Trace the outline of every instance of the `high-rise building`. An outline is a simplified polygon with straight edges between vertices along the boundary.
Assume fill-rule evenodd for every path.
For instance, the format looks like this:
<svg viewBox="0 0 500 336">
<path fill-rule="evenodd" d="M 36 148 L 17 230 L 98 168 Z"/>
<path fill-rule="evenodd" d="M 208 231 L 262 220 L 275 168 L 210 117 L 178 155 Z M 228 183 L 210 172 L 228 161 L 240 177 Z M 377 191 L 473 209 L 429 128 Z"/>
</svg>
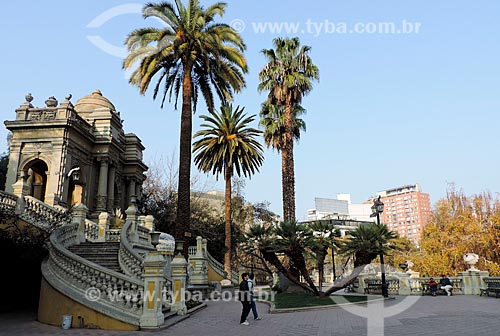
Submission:
<svg viewBox="0 0 500 336">
<path fill-rule="evenodd" d="M 389 229 L 396 232 L 401 236 L 406 237 L 414 243 L 418 244 L 423 232 L 424 228 L 429 222 L 431 215 L 431 207 L 429 194 L 422 192 L 419 184 L 406 185 L 375 193 L 377 194 L 365 203 L 373 203 L 373 199 L 379 197 L 384 204 L 384 211 L 380 217 L 381 222 L 387 225 Z"/>
<path fill-rule="evenodd" d="M 371 205 L 367 204 L 353 204 L 351 201 L 351 194 L 338 194 L 336 199 L 324 198 L 315 197 L 315 209 L 308 209 L 307 218 L 308 221 L 335 218 L 339 216 L 341 217 L 359 221 L 375 221 L 370 217 L 371 211 Z"/>
</svg>

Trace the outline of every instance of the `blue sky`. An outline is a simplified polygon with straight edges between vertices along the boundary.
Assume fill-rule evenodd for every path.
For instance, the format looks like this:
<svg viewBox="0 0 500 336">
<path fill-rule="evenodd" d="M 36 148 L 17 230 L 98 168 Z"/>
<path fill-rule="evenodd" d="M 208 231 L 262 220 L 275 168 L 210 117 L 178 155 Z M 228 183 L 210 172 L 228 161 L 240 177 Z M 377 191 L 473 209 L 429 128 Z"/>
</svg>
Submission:
<svg viewBox="0 0 500 336">
<path fill-rule="evenodd" d="M 226 14 L 222 20 L 240 29 L 247 46 L 246 56 L 249 64 L 246 89 L 235 97 L 234 104 L 244 106 L 249 114 L 257 114 L 265 95 L 257 92 L 257 75 L 265 60 L 259 50 L 271 47 L 273 37 L 298 35 L 302 43 L 312 47 L 311 57 L 320 70 L 320 81 L 305 99 L 307 131 L 295 148 L 297 219 L 304 219 L 306 209 L 314 207 L 314 197 L 334 197 L 338 193 L 351 193 L 354 202 L 361 203 L 376 192 L 404 184 L 419 183 L 434 202 L 445 195 L 449 182 L 469 194 L 500 191 L 500 167 L 498 126 L 500 117 L 500 20 L 500 3 L 496 1 L 351 0 L 291 1 L 229 1 Z M 179 120 L 180 111 L 174 111 L 172 103 L 161 110 L 159 101 L 153 101 L 151 91 L 142 97 L 127 81 L 118 52 L 127 34 L 135 28 L 159 24 L 153 20 L 143 20 L 136 10 L 145 2 L 116 1 L 29 1 L 19 5 L 9 2 L 1 4 L 0 18 L 3 40 L 0 66 L 3 77 L 0 104 L 1 120 L 15 119 L 15 110 L 24 100 L 24 94 L 32 92 L 35 106 L 44 106 L 45 99 L 53 95 L 61 101 L 70 92 L 74 101 L 98 88 L 114 103 L 124 120 L 125 131 L 138 134 L 146 147 L 145 160 L 178 154 Z M 270 201 L 272 210 L 281 213 L 281 161 L 278 153 L 266 149 L 266 159 L 260 173 L 247 182 L 245 196 L 250 202 Z M 392 23 L 401 30 L 403 19 L 406 23 L 419 24 L 419 32 L 409 34 L 349 33 L 357 24 L 367 28 L 379 23 Z M 0 151 L 5 151 L 7 130 L 0 126 Z M 97 47 L 90 36 L 99 37 L 115 49 Z M 207 110 L 200 104 L 195 118 L 197 131 L 198 117 Z M 222 191 L 224 185 L 220 181 L 213 184 Z M 271 32 L 269 24 L 282 32 Z M 285 28 L 296 30 L 287 34 Z"/>
</svg>

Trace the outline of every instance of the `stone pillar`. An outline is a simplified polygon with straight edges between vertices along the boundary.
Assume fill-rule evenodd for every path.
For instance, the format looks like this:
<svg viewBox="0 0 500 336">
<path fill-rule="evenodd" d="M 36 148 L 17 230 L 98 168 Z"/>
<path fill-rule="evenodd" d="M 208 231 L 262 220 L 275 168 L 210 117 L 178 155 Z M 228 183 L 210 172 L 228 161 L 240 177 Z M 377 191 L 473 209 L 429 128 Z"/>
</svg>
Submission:
<svg viewBox="0 0 500 336">
<path fill-rule="evenodd" d="M 146 217 L 145 215 L 144 226 L 147 228 L 151 231 L 154 231 L 154 217 L 151 215 L 147 215 Z"/>
<path fill-rule="evenodd" d="M 137 196 L 136 193 L 136 189 L 135 178 L 131 177 L 129 181 L 128 192 L 128 197 L 127 203 L 129 203 L 130 205 L 131 199 L 133 196 Z"/>
<path fill-rule="evenodd" d="M 195 256 L 198 257 L 202 257 L 203 255 L 203 240 L 201 236 L 197 236 L 196 240 L 197 242 L 197 247 Z"/>
<path fill-rule="evenodd" d="M 195 255 L 191 256 L 189 260 L 191 264 L 191 272 L 189 278 L 189 283 L 192 285 L 201 285 L 208 286 L 208 262 L 203 252 L 203 240 L 201 236 L 196 237 L 197 243 L 197 247 Z"/>
<path fill-rule="evenodd" d="M 187 312 L 187 308 L 185 302 L 185 290 L 186 286 L 187 266 L 187 262 L 185 258 L 180 253 L 176 255 L 171 264 L 172 276 L 172 300 L 171 311 L 175 312 L 179 315 L 185 315 Z"/>
<path fill-rule="evenodd" d="M 480 295 L 480 288 L 483 287 L 483 279 L 489 276 L 489 272 L 485 271 L 473 270 L 467 270 L 469 271 L 459 272 L 459 276 L 462 277 L 462 286 L 463 294 L 468 295 Z"/>
<path fill-rule="evenodd" d="M 408 273 L 405 272 L 401 273 L 395 273 L 396 277 L 399 281 L 399 290 L 398 295 L 403 295 L 408 296 L 406 295 L 411 295 L 411 291 L 410 276 L 412 276 Z"/>
<path fill-rule="evenodd" d="M 110 213 L 114 213 L 114 196 L 115 172 L 116 170 L 114 165 L 111 165 L 109 168 L 108 180 L 107 193 L 107 211 Z"/>
<path fill-rule="evenodd" d="M 134 198 L 129 206 L 126 210 L 125 212 L 127 216 L 126 221 L 132 221 L 132 225 L 130 233 L 130 238 L 131 242 L 136 243 L 139 241 L 138 231 L 137 226 L 137 208 L 135 204 L 135 198 Z"/>
<path fill-rule="evenodd" d="M 88 208 L 83 204 L 81 203 L 74 206 L 72 211 L 73 211 L 72 223 L 78 223 L 77 238 L 77 244 L 82 243 L 86 241 L 85 234 L 85 220 L 88 212 Z"/>
<path fill-rule="evenodd" d="M 27 181 L 28 177 L 28 175 L 26 171 L 22 170 L 20 171 L 19 172 L 19 176 L 17 182 L 12 185 L 13 190 L 13 194 L 19 197 L 21 197 L 26 196 L 30 194 L 30 187 Z"/>
<path fill-rule="evenodd" d="M 206 255 L 207 255 L 207 239 L 203 238 L 202 241 L 202 246 L 203 254 Z"/>
<path fill-rule="evenodd" d="M 144 291 L 143 312 L 140 318 L 140 327 L 146 329 L 150 328 L 155 329 L 161 326 L 164 321 L 164 315 L 162 311 L 163 303 L 163 292 L 162 294 L 164 278 L 163 269 L 165 265 L 165 259 L 158 251 L 149 251 L 144 261 L 144 270 L 142 276 L 144 280 Z"/>
<path fill-rule="evenodd" d="M 21 171 L 18 172 L 19 166 L 19 161 L 21 153 L 21 143 L 14 144 L 11 139 L 9 160 L 5 186 L 5 191 L 8 193 L 14 193 L 14 185 L 18 180 L 18 176 L 20 176 Z M 15 194 L 19 196 L 21 194 Z"/>
<path fill-rule="evenodd" d="M 96 210 L 100 212 L 105 211 L 106 211 L 107 199 L 107 190 L 108 184 L 107 186 L 108 168 L 108 162 L 105 158 L 100 161 L 100 169 L 98 185 L 97 203 Z"/>
<path fill-rule="evenodd" d="M 98 237 L 96 241 L 99 242 L 105 242 L 106 240 L 106 232 L 109 228 L 110 222 L 111 217 L 109 213 L 105 212 L 101 212 L 99 215 L 98 223 L 99 227 L 99 233 Z"/>
</svg>

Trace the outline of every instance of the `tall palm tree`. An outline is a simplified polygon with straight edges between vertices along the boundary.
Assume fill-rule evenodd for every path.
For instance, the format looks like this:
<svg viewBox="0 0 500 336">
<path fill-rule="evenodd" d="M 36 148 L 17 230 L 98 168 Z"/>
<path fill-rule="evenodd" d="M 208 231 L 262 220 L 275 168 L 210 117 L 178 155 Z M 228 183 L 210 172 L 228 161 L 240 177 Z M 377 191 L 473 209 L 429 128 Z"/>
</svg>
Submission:
<svg viewBox="0 0 500 336">
<path fill-rule="evenodd" d="M 153 94 L 155 100 L 160 93 L 162 108 L 167 96 L 170 102 L 174 97 L 176 110 L 180 92 L 182 99 L 179 162 L 178 202 L 175 235 L 176 240 L 183 241 L 189 236 L 190 218 L 190 182 L 192 123 L 192 114 L 196 109 L 198 99 L 200 92 L 210 112 L 214 110 L 214 92 L 224 102 L 231 99 L 234 92 L 238 92 L 246 85 L 242 74 L 247 72 L 247 64 L 243 54 L 246 47 L 240 35 L 227 24 L 215 22 L 215 16 L 224 16 L 226 3 L 215 3 L 205 8 L 196 0 L 187 0 L 187 6 L 180 0 L 173 2 L 147 3 L 143 9 L 143 18 L 158 18 L 166 26 L 162 28 L 140 28 L 130 33 L 125 42 L 129 52 L 123 64 L 123 69 L 130 69 L 138 63 L 138 67 L 132 72 L 129 82 L 138 87 L 141 94 L 145 94 L 152 80 L 156 78 Z M 187 259 L 188 244 L 184 244 L 184 255 Z"/>
<path fill-rule="evenodd" d="M 365 266 L 369 264 L 380 255 L 386 255 L 389 251 L 399 249 L 398 245 L 395 243 L 395 239 L 399 236 L 394 232 L 389 230 L 387 226 L 383 224 L 370 224 L 368 225 L 361 225 L 354 230 L 349 232 L 349 236 L 346 240 L 339 243 L 339 253 L 342 254 L 354 255 L 354 270 L 348 278 L 351 281 L 355 279 L 361 272 Z M 349 281 L 339 285 L 335 285 L 325 292 L 325 295 L 328 295 L 350 283 Z"/>
<path fill-rule="evenodd" d="M 275 105 L 268 102 L 262 104 L 260 115 L 261 119 L 259 124 L 264 130 L 264 140 L 267 147 L 271 147 L 279 152 L 282 152 L 285 133 L 285 121 L 283 113 L 284 107 L 279 105 Z M 301 131 L 306 131 L 306 124 L 304 120 L 298 117 L 307 111 L 300 105 L 295 105 L 292 112 L 293 130 L 293 139 L 297 141 L 300 139 Z"/>
<path fill-rule="evenodd" d="M 263 163 L 263 147 L 256 139 L 262 132 L 248 126 L 255 120 L 255 116 L 247 117 L 243 109 L 238 107 L 234 110 L 231 104 L 221 105 L 220 114 L 212 111 L 209 116 L 200 116 L 206 123 L 201 125 L 202 129 L 195 134 L 194 139 L 199 138 L 193 145 L 193 151 L 195 155 L 194 162 L 200 170 L 206 173 L 211 171 L 217 176 L 223 173 L 225 181 L 225 245 L 224 268 L 230 279 L 231 277 L 231 180 L 234 173 L 248 177 L 254 174 Z"/>
<path fill-rule="evenodd" d="M 293 150 L 293 111 L 294 107 L 300 104 L 304 95 L 308 94 L 312 89 L 312 80 L 319 80 L 319 69 L 313 64 L 309 55 L 310 47 L 300 45 L 299 38 L 277 38 L 273 40 L 275 49 L 267 49 L 261 50 L 268 62 L 260 72 L 258 91 L 268 91 L 268 102 L 275 105 L 283 106 L 284 126 L 284 132 L 282 152 L 283 169 L 282 184 L 283 210 L 284 222 L 295 221 L 295 184 Z"/>
</svg>

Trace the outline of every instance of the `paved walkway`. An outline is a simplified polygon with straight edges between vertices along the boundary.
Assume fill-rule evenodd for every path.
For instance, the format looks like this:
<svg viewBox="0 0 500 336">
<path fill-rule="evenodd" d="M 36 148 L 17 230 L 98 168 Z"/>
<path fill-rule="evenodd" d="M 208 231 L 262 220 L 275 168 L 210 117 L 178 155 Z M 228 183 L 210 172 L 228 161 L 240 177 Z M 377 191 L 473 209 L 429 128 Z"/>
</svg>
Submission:
<svg viewBox="0 0 500 336">
<path fill-rule="evenodd" d="M 189 318 L 165 330 L 156 332 L 126 332 L 80 329 L 63 330 L 58 327 L 49 326 L 36 322 L 32 313 L 0 314 L 0 335 L 86 335 L 90 336 L 117 335 L 140 335 L 144 336 L 163 335 L 226 335 L 271 336 L 300 335 L 357 336 L 392 335 L 419 336 L 424 335 L 465 336 L 500 335 L 500 299 L 475 296 L 456 296 L 449 297 L 444 296 L 432 297 L 418 297 L 411 307 L 402 307 L 409 305 L 410 301 L 402 297 L 384 303 L 373 303 L 368 306 L 369 319 L 358 316 L 341 308 L 333 308 L 303 312 L 276 314 L 269 314 L 267 305 L 259 303 L 258 309 L 263 319 L 259 322 L 249 318 L 251 325 L 247 327 L 239 325 L 239 316 L 241 309 L 241 304 L 237 302 L 208 302 L 208 307 L 198 312 Z M 384 319 L 383 332 L 378 332 L 382 314 L 391 315 L 398 314 Z M 357 314 L 366 312 L 366 305 L 357 307 Z M 367 320 L 372 323 L 367 332 Z"/>
</svg>

